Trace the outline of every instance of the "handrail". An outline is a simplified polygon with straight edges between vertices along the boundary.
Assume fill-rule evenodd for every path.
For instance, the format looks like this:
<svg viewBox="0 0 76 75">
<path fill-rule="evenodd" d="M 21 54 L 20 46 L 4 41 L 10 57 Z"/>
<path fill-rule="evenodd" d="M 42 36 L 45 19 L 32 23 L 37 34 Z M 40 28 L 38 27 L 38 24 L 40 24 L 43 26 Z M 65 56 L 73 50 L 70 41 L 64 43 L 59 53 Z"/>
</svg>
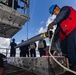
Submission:
<svg viewBox="0 0 76 75">
<path fill-rule="evenodd" d="M 0 54 L 1 53 L 4 54 L 7 58 L 7 56 L 9 48 L 0 48 L 1 49 L 3 49 L 2 52 L 0 49 Z M 3 50 L 4 50 L 6 51 L 4 53 Z"/>
</svg>

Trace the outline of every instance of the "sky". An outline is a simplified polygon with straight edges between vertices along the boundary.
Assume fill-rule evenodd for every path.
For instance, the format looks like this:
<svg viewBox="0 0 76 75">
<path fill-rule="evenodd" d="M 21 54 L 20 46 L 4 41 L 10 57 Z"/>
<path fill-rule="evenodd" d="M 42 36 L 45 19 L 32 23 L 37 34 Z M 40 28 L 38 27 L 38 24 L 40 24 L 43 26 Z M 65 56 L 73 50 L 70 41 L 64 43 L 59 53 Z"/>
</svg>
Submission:
<svg viewBox="0 0 76 75">
<path fill-rule="evenodd" d="M 12 37 L 13 38 L 15 38 L 16 42 L 19 43 L 20 43 L 22 39 L 25 40 L 27 40 L 27 24 L 28 26 L 28 39 L 39 34 L 40 33 L 45 32 L 47 29 L 47 25 L 53 20 L 54 16 L 51 16 L 49 12 L 49 7 L 52 5 L 57 4 L 60 8 L 64 6 L 72 6 L 75 10 L 76 8 L 76 0 L 30 0 L 30 13 L 29 11 L 30 15 L 30 20 L 26 23 L 25 24 L 21 30 Z M 4 48 L 9 47 L 10 39 L 9 37 L 8 39 L 0 37 L 0 48 L 6 47 Z M 19 1 L 19 5 L 23 6 L 23 3 Z M 23 10 L 18 9 L 18 11 L 24 12 L 23 11 Z"/>
<path fill-rule="evenodd" d="M 30 0 L 30 21 L 29 19 L 28 23 L 24 24 L 26 25 L 24 26 L 23 27 L 13 38 L 15 38 L 17 42 L 20 42 L 22 39 L 27 40 L 27 24 L 28 26 L 28 38 L 30 38 L 42 32 L 46 31 L 46 28 L 49 21 L 50 23 L 50 17 L 51 15 L 49 13 L 49 7 L 52 5 L 56 4 L 60 7 L 61 7 L 65 5 L 69 5 L 74 7 L 75 9 L 76 7 L 76 0 Z"/>
</svg>

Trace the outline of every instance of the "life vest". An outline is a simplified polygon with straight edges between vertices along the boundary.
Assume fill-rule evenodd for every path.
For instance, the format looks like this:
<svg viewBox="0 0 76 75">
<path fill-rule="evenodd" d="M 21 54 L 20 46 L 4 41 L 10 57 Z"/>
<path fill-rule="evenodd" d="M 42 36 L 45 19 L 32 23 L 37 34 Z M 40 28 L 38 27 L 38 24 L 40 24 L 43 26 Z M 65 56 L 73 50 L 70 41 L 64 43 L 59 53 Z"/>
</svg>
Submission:
<svg viewBox="0 0 76 75">
<path fill-rule="evenodd" d="M 62 34 L 62 32 L 60 30 L 59 35 L 62 41 L 63 40 L 67 37 L 65 36 L 68 36 L 76 27 L 76 12 L 72 7 L 68 6 L 65 7 L 71 8 L 70 9 L 70 13 L 69 17 L 61 22 L 60 26 L 62 30 L 65 34 L 66 35 Z"/>
<path fill-rule="evenodd" d="M 39 41 L 38 46 L 38 48 L 44 48 L 44 44 L 43 41 Z"/>
<path fill-rule="evenodd" d="M 35 43 L 31 43 L 33 44 L 30 44 L 30 49 L 35 49 L 36 48 Z"/>
<path fill-rule="evenodd" d="M 38 44 L 38 48 L 46 48 L 46 44 L 45 40 L 40 40 Z"/>
</svg>

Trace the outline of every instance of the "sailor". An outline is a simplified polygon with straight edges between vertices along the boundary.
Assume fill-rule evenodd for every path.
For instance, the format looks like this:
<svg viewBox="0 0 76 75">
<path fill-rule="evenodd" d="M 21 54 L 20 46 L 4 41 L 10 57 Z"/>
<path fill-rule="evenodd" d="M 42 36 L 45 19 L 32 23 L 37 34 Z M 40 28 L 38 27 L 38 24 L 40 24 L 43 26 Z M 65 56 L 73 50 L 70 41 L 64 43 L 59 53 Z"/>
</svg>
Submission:
<svg viewBox="0 0 76 75">
<path fill-rule="evenodd" d="M 36 57 L 36 43 L 31 43 L 30 46 L 30 54 L 32 58 L 33 56 Z"/>
<path fill-rule="evenodd" d="M 12 42 L 10 44 L 11 47 L 10 52 L 10 57 L 15 57 L 16 53 L 16 51 L 15 46 L 18 44 L 15 43 L 15 39 L 12 39 Z"/>
<path fill-rule="evenodd" d="M 58 35 L 59 35 L 61 42 L 61 49 L 64 54 L 67 55 L 67 59 L 68 58 L 70 63 L 72 66 L 76 66 L 76 11 L 73 7 L 69 6 L 64 6 L 61 8 L 57 5 L 52 5 L 49 9 L 50 14 L 52 14 L 53 16 L 53 14 L 57 15 L 55 19 L 52 23 L 50 23 L 48 27 L 48 31 L 51 29 L 53 29 L 53 26 L 57 24 L 57 28 L 59 28 L 59 30 L 57 34 Z"/>
<path fill-rule="evenodd" d="M 25 57 L 29 57 L 29 44 L 28 44 L 26 45 L 25 46 Z"/>
<path fill-rule="evenodd" d="M 21 46 L 20 49 L 20 57 L 25 57 L 25 46 Z M 25 40 L 21 40 L 22 44 L 24 41 Z"/>
<path fill-rule="evenodd" d="M 46 50 L 46 41 L 44 40 L 40 40 L 38 44 L 38 48 L 40 55 L 40 57 L 46 55 L 45 48 Z"/>
</svg>

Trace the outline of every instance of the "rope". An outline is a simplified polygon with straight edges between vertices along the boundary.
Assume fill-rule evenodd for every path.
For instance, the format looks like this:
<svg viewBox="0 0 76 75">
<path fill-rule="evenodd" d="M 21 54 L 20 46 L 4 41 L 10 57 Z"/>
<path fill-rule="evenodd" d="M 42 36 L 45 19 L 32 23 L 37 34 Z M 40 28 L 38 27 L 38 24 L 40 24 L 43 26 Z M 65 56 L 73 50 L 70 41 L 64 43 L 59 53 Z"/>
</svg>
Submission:
<svg viewBox="0 0 76 75">
<path fill-rule="evenodd" d="M 52 39 L 53 41 L 55 30 L 50 41 L 49 53 L 50 55 L 57 64 L 67 71 L 72 72 L 70 73 L 76 74 L 76 72 L 64 66 L 58 61 L 57 61 L 51 53 L 50 51 L 51 49 L 52 43 Z"/>
</svg>

